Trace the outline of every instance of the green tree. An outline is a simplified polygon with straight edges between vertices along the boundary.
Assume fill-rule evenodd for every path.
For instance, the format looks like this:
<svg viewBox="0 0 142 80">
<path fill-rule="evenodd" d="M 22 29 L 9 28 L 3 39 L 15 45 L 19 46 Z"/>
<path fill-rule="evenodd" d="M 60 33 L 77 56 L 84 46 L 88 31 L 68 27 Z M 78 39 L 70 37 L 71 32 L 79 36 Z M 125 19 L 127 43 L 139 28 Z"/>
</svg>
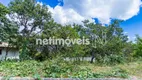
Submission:
<svg viewBox="0 0 142 80">
<path fill-rule="evenodd" d="M 87 20 L 85 20 L 84 22 L 83 20 L 85 28 L 83 27 L 82 26 L 80 30 L 80 27 L 77 28 L 81 31 L 78 32 L 82 33 L 80 34 L 87 37 L 91 39 L 90 40 L 91 44 L 87 47 L 91 49 L 90 50 L 88 53 L 90 53 L 92 57 L 91 63 L 92 63 L 94 58 L 98 59 L 98 60 L 102 59 L 101 60 L 107 56 L 114 55 L 121 55 L 121 53 L 122 53 L 125 46 L 124 46 L 127 42 L 128 39 L 126 35 L 123 34 L 123 31 L 119 24 L 120 24 L 121 21 L 117 20 L 114 20 L 113 23 L 108 26 L 102 26 L 101 24 L 97 24 L 91 23 Z"/>
<path fill-rule="evenodd" d="M 8 47 L 6 48 L 6 53 L 5 60 L 7 58 L 8 52 L 10 48 L 9 47 L 10 46 L 14 46 L 13 43 L 14 42 L 16 42 L 15 37 L 16 39 L 18 28 L 18 27 L 5 16 L 8 15 L 10 12 L 8 8 L 1 4 L 0 5 L 0 40 L 3 42 L 7 42 L 8 43 Z"/>
<path fill-rule="evenodd" d="M 20 49 L 21 53 L 21 59 L 25 59 L 30 58 L 29 55 L 29 54 L 33 52 L 31 52 L 31 48 L 33 44 L 35 45 L 35 43 L 31 43 L 32 42 L 34 42 L 29 40 L 37 40 L 32 38 L 37 38 L 33 36 L 37 35 L 41 34 L 41 33 L 44 29 L 45 24 L 51 21 L 52 20 L 50 12 L 49 12 L 47 7 L 46 5 L 42 5 L 37 3 L 36 0 L 15 0 L 11 2 L 10 2 L 9 6 L 10 14 L 11 15 L 9 15 L 12 20 L 13 23 L 14 21 L 19 28 L 19 34 L 17 38 L 18 44 L 17 44 L 21 50 Z"/>
<path fill-rule="evenodd" d="M 0 36 L 0 41 L 3 41 L 5 38 L 6 34 L 4 32 L 3 28 L 6 22 L 6 14 L 10 13 L 9 12 L 9 11 L 5 6 L 0 3 L 0 33 L 1 31 Z"/>
<path fill-rule="evenodd" d="M 136 35 L 136 42 L 134 46 L 134 56 L 137 57 L 142 57 L 142 38 L 140 36 Z"/>
</svg>

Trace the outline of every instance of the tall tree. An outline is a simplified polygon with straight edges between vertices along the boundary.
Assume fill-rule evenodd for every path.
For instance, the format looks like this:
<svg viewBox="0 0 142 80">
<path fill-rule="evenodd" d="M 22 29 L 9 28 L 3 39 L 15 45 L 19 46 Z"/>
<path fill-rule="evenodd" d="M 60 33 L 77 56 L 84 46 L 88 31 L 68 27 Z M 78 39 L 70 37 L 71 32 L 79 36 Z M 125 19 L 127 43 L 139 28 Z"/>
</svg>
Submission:
<svg viewBox="0 0 142 80">
<path fill-rule="evenodd" d="M 8 52 L 10 48 L 9 47 L 10 46 L 14 46 L 13 43 L 14 42 L 16 42 L 15 38 L 17 35 L 18 27 L 12 22 L 8 19 L 6 15 L 8 15 L 10 12 L 8 8 L 1 4 L 0 5 L 0 41 L 5 42 L 9 43 L 8 44 L 8 46 L 6 49 L 6 53 L 5 60 L 7 58 Z"/>
<path fill-rule="evenodd" d="M 5 6 L 0 3 L 0 41 L 3 41 L 6 35 L 4 32 L 3 28 L 6 22 L 6 14 L 10 13 L 9 12 L 9 11 Z"/>
<path fill-rule="evenodd" d="M 91 44 L 88 47 L 90 48 L 90 52 L 92 56 L 91 63 L 92 63 L 94 58 L 98 59 L 101 58 L 101 59 L 106 56 L 112 55 L 115 54 L 113 55 L 117 54 L 115 55 L 122 53 L 124 46 L 128 39 L 126 35 L 123 34 L 123 31 L 119 24 L 120 24 L 121 21 L 117 20 L 114 20 L 113 23 L 108 26 L 102 26 L 101 24 L 97 24 L 91 23 L 87 20 L 83 21 L 84 22 L 84 26 L 86 26 L 81 28 L 81 29 L 79 28 L 77 28 L 81 30 L 80 31 L 81 35 L 85 36 L 89 38 L 90 38 L 90 40 Z"/>
<path fill-rule="evenodd" d="M 31 46 L 30 39 L 35 37 L 32 37 L 39 34 L 43 31 L 45 24 L 45 23 L 49 22 L 53 19 L 51 19 L 51 15 L 49 11 L 48 10 L 47 6 L 43 4 L 37 3 L 36 0 L 15 0 L 11 2 L 10 2 L 9 6 L 10 12 L 11 12 L 9 16 L 11 19 L 11 21 L 16 23 L 16 24 L 19 28 L 19 36 L 17 40 L 18 42 L 19 47 L 21 48 L 22 54 L 21 58 L 27 58 L 30 53 L 30 44 Z"/>
</svg>

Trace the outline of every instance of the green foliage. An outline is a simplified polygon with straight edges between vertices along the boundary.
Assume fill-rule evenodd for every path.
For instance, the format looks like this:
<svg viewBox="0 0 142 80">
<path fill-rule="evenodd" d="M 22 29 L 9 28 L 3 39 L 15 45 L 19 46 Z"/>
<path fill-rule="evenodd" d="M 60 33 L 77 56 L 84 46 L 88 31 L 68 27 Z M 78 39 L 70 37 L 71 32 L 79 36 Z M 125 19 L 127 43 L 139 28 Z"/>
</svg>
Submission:
<svg viewBox="0 0 142 80">
<path fill-rule="evenodd" d="M 10 12 L 9 11 L 8 8 L 4 6 L 4 5 L 0 3 L 0 14 L 1 12 L 0 17 L 0 21 L 4 19 L 6 14 Z"/>
<path fill-rule="evenodd" d="M 115 77 L 128 78 L 129 76 L 127 71 L 119 67 L 114 68 L 108 72 L 95 72 L 91 70 L 93 69 L 87 68 L 82 69 L 78 65 L 84 64 L 88 66 L 88 64 L 79 61 L 79 57 L 83 57 L 90 56 L 95 58 L 96 63 L 102 65 L 102 64 L 107 65 L 115 65 L 135 60 L 135 57 L 142 57 L 142 38 L 138 36 L 135 44 L 132 42 L 128 42 L 127 34 L 125 36 L 123 29 L 119 26 L 122 21 L 118 20 L 114 20 L 110 25 L 106 26 L 99 24 L 90 23 L 88 20 L 83 21 L 83 25 L 74 24 L 72 25 L 62 25 L 55 22 L 52 18 L 51 14 L 48 10 L 48 7 L 45 5 L 37 4 L 36 0 L 14 0 L 10 2 L 9 7 L 6 7 L 0 3 L 0 41 L 8 42 L 9 46 L 13 46 L 18 49 L 19 49 L 20 53 L 20 60 L 9 60 L 0 62 L 0 76 L 6 76 L 5 80 L 12 76 L 21 77 L 33 77 L 38 80 L 39 80 L 43 77 L 56 78 L 79 78 L 83 80 L 87 78 L 102 78 Z M 73 44 L 61 46 L 62 45 L 36 45 L 36 39 L 40 38 L 41 39 L 48 39 L 51 37 L 67 39 L 68 37 L 71 39 L 79 39 L 77 38 L 83 39 L 83 37 L 90 39 L 90 45 L 81 45 Z M 73 61 L 63 61 L 67 57 L 72 58 L 76 58 L 76 60 L 72 62 Z M 139 72 L 142 67 L 138 67 Z M 7 14 L 11 20 L 6 17 Z M 17 62 L 21 60 L 23 62 Z"/>
<path fill-rule="evenodd" d="M 21 76 L 22 77 L 27 76 L 31 76 L 31 73 L 32 75 L 36 73 L 37 72 L 35 72 L 37 68 L 40 68 L 38 67 L 42 65 L 41 64 L 35 61 L 31 61 L 19 62 L 11 62 L 7 61 L 9 62 L 4 62 L 0 63 L 1 64 L 0 71 L 0 72 L 4 72 L 5 74 L 2 76 Z"/>
<path fill-rule="evenodd" d="M 120 68 L 114 68 L 116 69 L 112 70 L 112 74 L 110 74 L 114 77 L 120 77 L 121 76 L 123 78 L 128 78 L 129 76 L 128 77 L 128 72 L 127 71 Z"/>
<path fill-rule="evenodd" d="M 41 78 L 39 74 L 35 74 L 34 77 L 34 79 L 39 80 L 41 80 Z"/>
<path fill-rule="evenodd" d="M 59 63 L 55 62 L 51 62 L 53 61 L 51 60 L 59 55 L 65 57 L 76 58 L 76 62 L 73 63 L 75 64 L 79 64 L 79 57 L 83 57 L 90 56 L 95 58 L 98 63 L 109 65 L 113 65 L 121 63 L 123 63 L 127 60 L 128 61 L 132 61 L 133 57 L 133 56 L 140 57 L 142 56 L 142 40 L 141 38 L 137 36 L 136 44 L 131 43 L 133 42 L 128 42 L 127 34 L 126 36 L 123 31 L 124 30 L 120 27 L 120 23 L 123 21 L 118 20 L 114 20 L 110 25 L 106 26 L 99 24 L 90 23 L 89 20 L 87 20 L 83 21 L 83 25 L 74 24 L 72 25 L 62 25 L 55 22 L 52 18 L 51 14 L 48 10 L 48 7 L 45 5 L 37 4 L 36 0 L 12 0 L 7 8 L 4 5 L 0 4 L 0 39 L 1 41 L 5 41 L 9 43 L 9 46 L 13 46 L 19 49 L 20 53 L 20 60 L 32 60 L 43 61 L 48 59 L 49 63 L 44 67 L 45 72 L 47 75 L 45 76 L 54 77 L 58 77 L 62 74 L 60 73 L 66 74 L 66 71 L 71 71 L 75 69 L 71 66 L 67 66 L 72 64 L 64 64 L 60 62 Z M 36 45 L 36 39 L 40 38 L 41 39 L 48 39 L 51 37 L 67 39 L 68 37 L 72 39 L 78 39 L 78 38 L 82 39 L 84 37 L 90 39 L 90 45 L 81 45 L 73 44 L 61 46 L 62 45 Z M 12 19 L 10 20 L 5 17 L 6 14 Z M 83 72 L 79 73 L 75 73 L 78 74 L 86 74 Z M 27 70 L 27 73 L 35 73 L 33 72 L 28 72 Z M 16 73 L 15 72 L 16 76 L 17 74 L 21 75 L 22 74 Z M 26 73 L 24 74 L 22 75 L 26 75 Z M 94 75 L 98 75 L 100 74 L 96 74 Z M 19 21 L 14 21 L 17 20 Z M 45 64 L 47 63 L 42 63 Z M 27 65 L 30 66 L 32 65 Z"/>
<path fill-rule="evenodd" d="M 8 8 L 3 5 L 0 3 L 0 41 L 4 41 L 5 39 L 6 36 L 7 38 L 7 34 L 4 28 L 5 24 L 7 24 L 7 20 L 5 16 L 7 16 L 5 15 L 9 13 L 9 12 Z"/>
<path fill-rule="evenodd" d="M 112 54 L 108 56 L 106 54 L 106 56 L 102 58 L 103 57 L 99 56 L 96 58 L 97 63 L 99 64 L 112 65 L 122 64 L 126 62 L 126 60 L 125 56 L 113 54 Z"/>
<path fill-rule="evenodd" d="M 134 46 L 134 54 L 132 54 L 136 57 L 142 57 L 142 38 L 137 35 L 136 38 L 137 36 L 136 40 L 136 44 Z"/>
<path fill-rule="evenodd" d="M 10 12 L 9 17 L 12 18 L 11 22 L 16 23 L 14 24 L 18 26 L 18 34 L 15 38 L 17 42 L 13 42 L 13 44 L 20 49 L 21 49 L 21 60 L 25 60 L 30 59 L 34 57 L 33 54 L 34 53 L 35 55 L 36 51 L 36 47 L 35 43 L 36 37 L 34 37 L 41 33 L 44 29 L 47 23 L 48 23 L 52 20 L 50 12 L 49 13 L 48 9 L 46 5 L 43 5 L 37 4 L 36 0 L 14 0 L 12 1 L 11 1 L 8 8 L 9 8 Z M 18 22 L 14 20 L 17 19 L 18 21 Z M 22 27 L 24 28 L 21 28 Z M 38 30 L 40 31 L 37 31 Z"/>
<path fill-rule="evenodd" d="M 89 23 L 90 22 L 86 20 L 85 22 L 84 20 L 84 26 L 88 28 L 84 28 L 82 27 L 79 32 L 80 32 L 84 35 L 81 36 L 85 36 L 90 39 L 91 44 L 88 47 L 89 49 L 88 53 L 92 53 L 92 57 L 94 56 L 96 59 L 97 60 L 100 62 L 100 61 L 104 63 L 106 62 L 113 63 L 122 63 L 121 59 L 124 60 L 121 58 L 125 58 L 122 56 L 124 56 L 123 52 L 128 40 L 127 35 L 125 35 L 123 34 L 123 30 L 120 26 L 120 22 L 122 22 L 118 20 L 114 20 L 113 23 L 108 26 L 103 26 L 99 24 Z M 118 57 L 120 58 L 117 58 Z"/>
<path fill-rule="evenodd" d="M 113 77 L 117 77 L 126 78 L 128 77 L 128 73 L 124 70 L 118 67 L 119 68 L 115 68 L 108 72 L 93 72 L 90 68 L 86 68 L 82 69 L 78 66 L 80 65 L 75 65 L 71 62 L 68 62 L 64 61 L 60 58 L 52 60 L 47 60 L 43 62 L 32 61 L 16 62 L 10 61 L 12 62 L 7 61 L 9 62 L 1 62 L 0 65 L 0 72 L 2 72 L 2 74 L 0 76 L 5 76 L 6 78 L 11 76 L 16 77 L 32 77 L 39 80 L 43 77 L 54 78 L 79 78 L 85 80 L 87 78 L 100 78 Z"/>
<path fill-rule="evenodd" d="M 120 26 L 120 20 L 114 20 L 113 23 L 107 26 L 102 26 L 101 24 L 97 24 L 91 23 L 87 20 L 83 21 L 84 25 L 73 24 L 75 25 L 65 25 L 57 24 L 52 18 L 51 14 L 48 10 L 48 7 L 45 5 L 37 4 L 36 0 L 13 0 L 15 1 L 11 1 L 8 7 L 8 9 L 6 7 L 2 6 L 3 11 L 2 12 L 3 15 L 5 15 L 9 9 L 9 16 L 11 19 L 10 21 L 5 23 L 2 34 L 6 34 L 2 36 L 6 39 L 11 39 L 6 42 L 8 42 L 12 45 L 16 46 L 20 51 L 20 59 L 22 60 L 35 59 L 39 61 L 41 61 L 52 58 L 57 55 L 60 54 L 64 56 L 65 57 L 78 57 L 91 56 L 97 58 L 103 59 L 105 63 L 106 62 L 110 62 L 106 59 L 106 57 L 110 58 L 113 55 L 115 59 L 115 55 L 122 56 L 125 47 L 127 42 L 127 36 L 123 34 L 123 30 Z M 66 46 L 56 45 L 36 45 L 36 40 L 37 38 L 44 39 L 49 39 L 49 37 L 53 37 L 54 36 L 56 38 L 60 38 L 67 39 L 68 37 L 72 39 L 76 39 L 80 38 L 83 39 L 83 35 L 86 38 L 90 39 L 90 45 L 84 45 L 70 44 L 70 46 L 64 45 Z M 117 62 L 119 63 L 121 61 L 117 60 L 110 60 L 111 61 Z M 16 18 L 19 21 L 15 21 Z M 6 24 L 6 23 L 10 23 L 11 24 Z M 22 26 L 23 28 L 20 27 Z"/>
</svg>

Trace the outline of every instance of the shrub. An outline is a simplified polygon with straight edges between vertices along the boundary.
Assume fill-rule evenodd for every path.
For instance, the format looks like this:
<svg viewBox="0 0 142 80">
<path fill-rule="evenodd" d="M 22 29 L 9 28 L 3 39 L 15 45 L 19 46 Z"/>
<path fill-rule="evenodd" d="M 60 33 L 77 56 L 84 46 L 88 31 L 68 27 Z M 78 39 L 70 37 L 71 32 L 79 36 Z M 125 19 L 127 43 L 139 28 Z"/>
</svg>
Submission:
<svg viewBox="0 0 142 80">
<path fill-rule="evenodd" d="M 110 54 L 112 55 L 106 55 L 103 57 L 100 56 L 96 58 L 97 63 L 99 64 L 112 65 L 120 64 L 125 62 L 126 58 L 122 55 Z"/>
</svg>

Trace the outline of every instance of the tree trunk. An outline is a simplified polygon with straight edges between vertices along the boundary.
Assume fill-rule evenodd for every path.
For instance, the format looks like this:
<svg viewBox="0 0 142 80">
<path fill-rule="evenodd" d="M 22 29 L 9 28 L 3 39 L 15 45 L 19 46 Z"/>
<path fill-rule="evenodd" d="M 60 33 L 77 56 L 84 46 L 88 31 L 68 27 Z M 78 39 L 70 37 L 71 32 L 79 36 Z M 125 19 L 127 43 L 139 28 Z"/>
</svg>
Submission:
<svg viewBox="0 0 142 80">
<path fill-rule="evenodd" d="M 93 63 L 94 57 L 95 59 L 94 51 L 91 52 L 92 56 L 90 63 Z"/>
</svg>

